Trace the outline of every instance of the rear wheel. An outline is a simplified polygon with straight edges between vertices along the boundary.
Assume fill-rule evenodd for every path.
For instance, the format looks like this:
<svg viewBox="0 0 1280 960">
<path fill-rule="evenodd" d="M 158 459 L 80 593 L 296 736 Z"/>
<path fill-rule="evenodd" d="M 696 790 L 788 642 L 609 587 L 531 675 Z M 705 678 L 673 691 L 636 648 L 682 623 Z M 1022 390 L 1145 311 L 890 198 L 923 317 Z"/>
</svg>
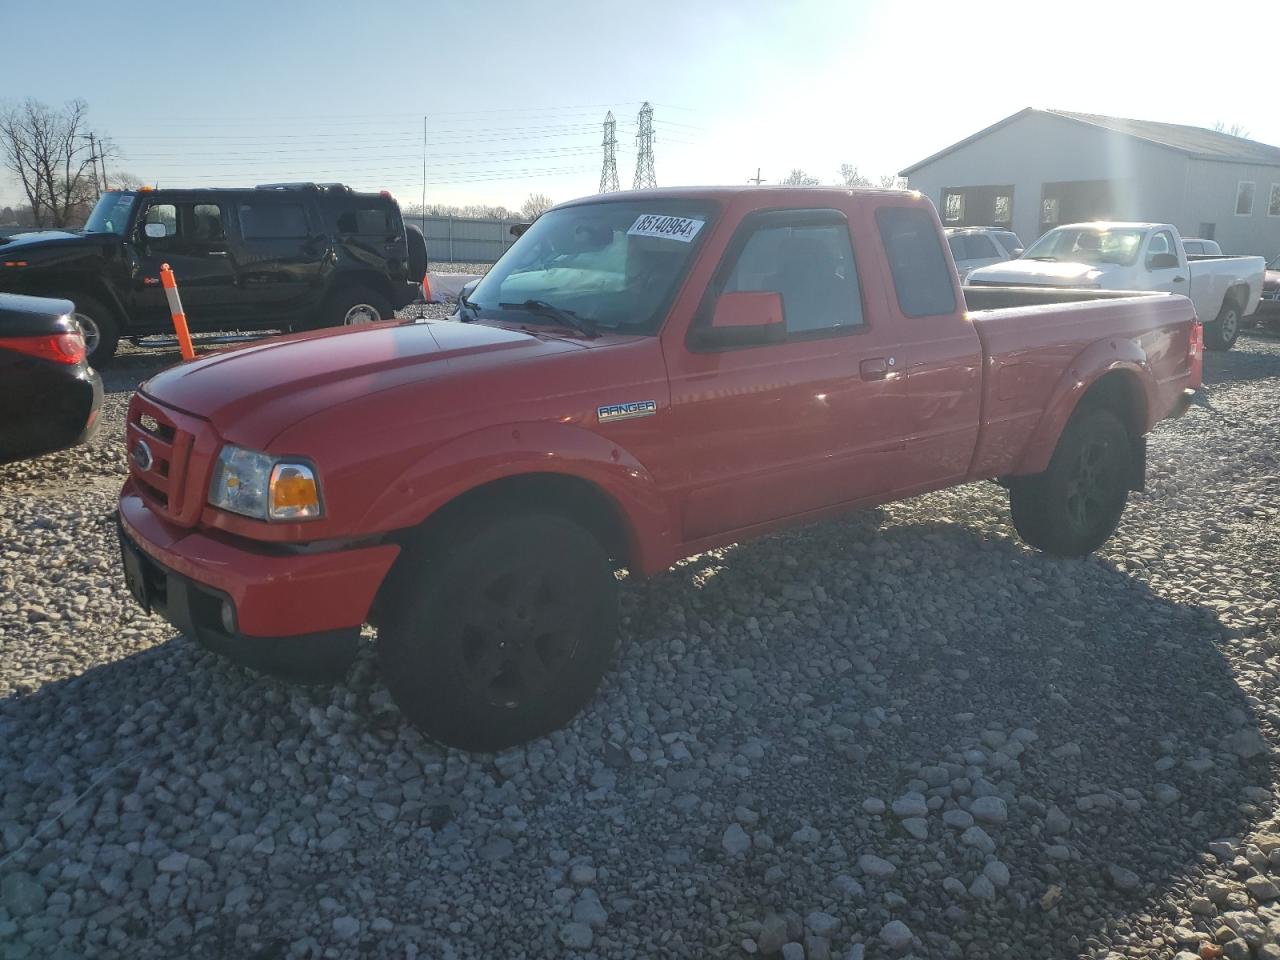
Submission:
<svg viewBox="0 0 1280 960">
<path fill-rule="evenodd" d="M 1047 469 L 1039 475 L 1014 478 L 1009 485 L 1012 519 L 1021 539 L 1045 552 L 1066 557 L 1084 556 L 1100 547 L 1114 533 L 1126 504 L 1132 468 L 1132 445 L 1127 429 L 1111 411 L 1099 408 L 1078 411 L 1064 430 Z"/>
<path fill-rule="evenodd" d="M 607 555 L 595 537 L 573 521 L 547 513 L 496 517 L 451 530 L 449 535 L 408 549 L 393 576 L 378 632 L 379 661 L 386 684 L 408 718 L 434 740 L 463 749 L 494 751 L 533 739 L 564 725 L 584 707 L 596 690 L 613 653 L 617 628 L 617 582 Z"/>
<path fill-rule="evenodd" d="M 114 314 L 104 304 L 92 297 L 81 295 L 72 296 L 75 307 L 72 316 L 79 326 L 84 336 L 89 364 L 96 367 L 109 362 L 116 352 L 119 339 L 119 324 Z"/>
<path fill-rule="evenodd" d="M 344 326 L 359 326 L 387 319 L 391 319 L 395 312 L 386 298 L 372 290 L 365 288 L 352 288 L 339 291 L 329 299 L 322 311 L 320 325 L 325 327 Z"/>
<path fill-rule="evenodd" d="M 1234 300 L 1228 298 L 1218 316 L 1214 321 L 1204 324 L 1204 339 L 1206 348 L 1214 350 L 1229 350 L 1237 340 L 1241 327 L 1241 310 Z"/>
</svg>

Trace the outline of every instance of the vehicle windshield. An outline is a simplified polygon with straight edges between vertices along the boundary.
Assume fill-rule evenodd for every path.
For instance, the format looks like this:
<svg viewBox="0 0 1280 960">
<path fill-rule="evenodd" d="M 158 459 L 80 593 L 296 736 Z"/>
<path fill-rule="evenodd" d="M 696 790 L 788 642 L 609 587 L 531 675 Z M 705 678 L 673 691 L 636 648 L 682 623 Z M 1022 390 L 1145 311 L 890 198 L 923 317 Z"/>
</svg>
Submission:
<svg viewBox="0 0 1280 960">
<path fill-rule="evenodd" d="M 467 304 L 488 320 L 535 301 L 543 306 L 521 310 L 521 322 L 556 323 L 553 308 L 574 313 L 597 331 L 654 334 L 711 220 L 713 205 L 685 200 L 636 201 L 610 201 L 553 209 L 537 219 L 467 297 Z"/>
<path fill-rule="evenodd" d="M 1023 253 L 1021 259 L 1080 262 L 1097 264 L 1104 263 L 1130 265 L 1136 261 L 1142 242 L 1144 231 L 1140 229 L 1064 228 L 1056 228 L 1042 236 Z"/>
<path fill-rule="evenodd" d="M 101 196 L 90 215 L 83 230 L 87 233 L 109 233 L 123 235 L 127 229 L 131 212 L 137 195 L 133 193 L 117 192 L 108 192 Z"/>
</svg>

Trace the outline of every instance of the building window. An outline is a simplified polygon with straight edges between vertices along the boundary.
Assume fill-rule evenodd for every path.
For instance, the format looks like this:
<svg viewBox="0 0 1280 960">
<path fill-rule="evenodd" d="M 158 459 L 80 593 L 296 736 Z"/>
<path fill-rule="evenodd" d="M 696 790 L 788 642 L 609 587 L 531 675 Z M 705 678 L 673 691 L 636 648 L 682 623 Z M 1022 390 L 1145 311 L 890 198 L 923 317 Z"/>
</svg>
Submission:
<svg viewBox="0 0 1280 960">
<path fill-rule="evenodd" d="M 1235 214 L 1239 216 L 1251 216 L 1253 212 L 1255 189 L 1255 183 L 1251 181 L 1242 181 L 1238 183 Z"/>
<path fill-rule="evenodd" d="M 1042 200 L 1042 214 L 1041 221 L 1042 227 L 1048 228 L 1059 224 L 1059 199 L 1055 197 L 1047 197 Z"/>
<path fill-rule="evenodd" d="M 1012 197 L 1005 195 L 996 195 L 994 199 L 994 208 L 993 223 L 996 225 L 1009 225 L 1011 221 Z"/>
<path fill-rule="evenodd" d="M 1280 217 L 1280 183 L 1271 183 L 1270 190 L 1268 208 L 1268 216 L 1276 217 Z"/>
<path fill-rule="evenodd" d="M 965 198 L 963 193 L 947 193 L 944 200 L 945 221 L 950 222 L 961 222 L 964 216 Z"/>
</svg>

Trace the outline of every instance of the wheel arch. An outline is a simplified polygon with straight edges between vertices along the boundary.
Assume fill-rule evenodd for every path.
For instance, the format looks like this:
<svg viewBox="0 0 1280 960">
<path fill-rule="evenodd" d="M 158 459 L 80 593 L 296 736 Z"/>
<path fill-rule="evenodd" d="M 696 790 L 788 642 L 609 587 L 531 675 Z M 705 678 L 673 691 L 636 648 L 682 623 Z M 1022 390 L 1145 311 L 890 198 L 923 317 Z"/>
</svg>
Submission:
<svg viewBox="0 0 1280 960">
<path fill-rule="evenodd" d="M 1031 441 L 1013 473 L 1017 475 L 1037 474 L 1046 469 L 1063 431 L 1074 415 L 1084 407 L 1109 409 L 1117 415 L 1135 441 L 1144 436 L 1152 427 L 1152 411 L 1156 408 L 1155 381 L 1145 355 L 1132 341 L 1113 341 L 1107 340 L 1094 345 L 1073 363 L 1059 381 Z"/>
<path fill-rule="evenodd" d="M 674 529 L 671 515 L 650 474 L 634 457 L 606 438 L 577 426 L 545 422 L 487 428 L 458 437 L 418 460 L 385 487 L 361 520 L 360 529 L 382 529 L 405 541 L 444 528 L 478 510 L 504 509 L 509 505 L 547 509 L 580 522 L 599 537 L 611 556 L 636 573 L 648 575 L 671 564 Z"/>
</svg>

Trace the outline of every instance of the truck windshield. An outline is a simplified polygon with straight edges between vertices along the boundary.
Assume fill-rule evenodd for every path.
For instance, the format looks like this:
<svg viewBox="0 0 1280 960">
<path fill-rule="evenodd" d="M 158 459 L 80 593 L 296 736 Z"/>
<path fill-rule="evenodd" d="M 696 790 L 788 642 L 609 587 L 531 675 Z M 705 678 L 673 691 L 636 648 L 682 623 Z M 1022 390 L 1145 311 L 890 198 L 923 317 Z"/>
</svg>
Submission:
<svg viewBox="0 0 1280 960">
<path fill-rule="evenodd" d="M 479 315 L 496 317 L 518 305 L 537 302 L 546 306 L 529 310 L 519 319 L 532 323 L 556 323 L 554 309 L 573 312 L 594 330 L 654 334 L 707 228 L 714 208 L 710 204 L 678 200 L 636 201 L 606 201 L 554 209 L 538 218 L 467 297 L 467 302 Z"/>
<path fill-rule="evenodd" d="M 127 229 L 131 212 L 136 199 L 136 194 L 123 192 L 108 192 L 101 196 L 90 215 L 84 229 L 86 233 L 112 233 L 123 236 Z"/>
<path fill-rule="evenodd" d="M 1056 228 L 1042 236 L 1023 253 L 1021 259 L 1131 265 L 1135 262 L 1142 243 L 1143 231 L 1136 229 L 1069 228 Z"/>
</svg>

